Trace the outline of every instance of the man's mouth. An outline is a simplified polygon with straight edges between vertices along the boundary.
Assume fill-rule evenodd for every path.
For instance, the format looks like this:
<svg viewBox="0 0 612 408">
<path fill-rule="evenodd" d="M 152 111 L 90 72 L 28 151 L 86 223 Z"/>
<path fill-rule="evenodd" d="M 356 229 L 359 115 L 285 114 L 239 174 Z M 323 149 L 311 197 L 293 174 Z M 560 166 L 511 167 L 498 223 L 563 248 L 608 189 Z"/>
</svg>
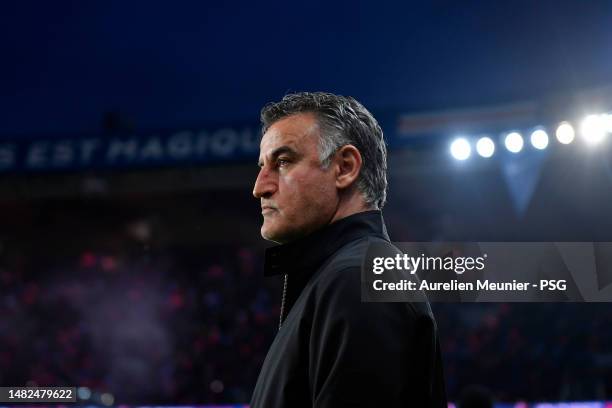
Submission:
<svg viewBox="0 0 612 408">
<path fill-rule="evenodd" d="M 262 206 L 262 214 L 265 214 L 270 213 L 277 210 L 277 208 L 270 206 Z"/>
</svg>

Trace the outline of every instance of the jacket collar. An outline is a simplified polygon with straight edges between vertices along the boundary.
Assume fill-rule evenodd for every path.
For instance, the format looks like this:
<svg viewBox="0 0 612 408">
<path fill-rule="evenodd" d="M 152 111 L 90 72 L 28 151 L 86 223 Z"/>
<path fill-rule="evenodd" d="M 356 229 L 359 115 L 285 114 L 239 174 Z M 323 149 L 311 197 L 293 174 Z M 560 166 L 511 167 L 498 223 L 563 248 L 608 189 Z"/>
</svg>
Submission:
<svg viewBox="0 0 612 408">
<path fill-rule="evenodd" d="M 368 236 L 374 236 L 390 241 L 387 233 L 381 211 L 377 210 L 372 210 L 354 214 L 339 220 L 320 229 L 301 239 L 288 243 L 268 248 L 265 253 L 264 275 L 269 276 L 284 274 L 300 274 L 304 272 L 314 272 L 327 259 L 347 243 Z"/>
</svg>

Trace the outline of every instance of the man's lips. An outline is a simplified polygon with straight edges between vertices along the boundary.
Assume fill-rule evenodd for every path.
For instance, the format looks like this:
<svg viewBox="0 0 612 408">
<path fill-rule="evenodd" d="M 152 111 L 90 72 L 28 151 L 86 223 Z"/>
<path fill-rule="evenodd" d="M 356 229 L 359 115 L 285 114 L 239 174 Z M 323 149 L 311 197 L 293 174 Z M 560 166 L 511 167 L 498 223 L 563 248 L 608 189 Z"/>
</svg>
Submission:
<svg viewBox="0 0 612 408">
<path fill-rule="evenodd" d="M 268 206 L 262 206 L 262 214 L 267 213 L 274 211 L 278 210 L 277 209 L 276 207 Z"/>
</svg>

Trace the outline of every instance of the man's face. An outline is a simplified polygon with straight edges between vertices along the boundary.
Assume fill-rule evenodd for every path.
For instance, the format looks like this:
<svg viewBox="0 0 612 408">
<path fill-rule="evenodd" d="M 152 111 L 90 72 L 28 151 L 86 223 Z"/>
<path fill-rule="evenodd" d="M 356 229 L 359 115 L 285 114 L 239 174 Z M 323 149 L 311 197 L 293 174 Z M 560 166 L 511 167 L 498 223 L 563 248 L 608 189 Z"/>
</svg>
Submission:
<svg viewBox="0 0 612 408">
<path fill-rule="evenodd" d="M 307 113 L 300 113 L 281 119 L 268 128 L 261 141 L 259 161 L 260 171 L 256 180 L 253 195 L 261 200 L 263 220 L 261 234 L 265 239 L 281 243 L 289 242 L 302 237 L 329 223 L 333 217 L 338 203 L 338 195 L 335 185 L 335 176 L 332 165 L 323 170 L 320 162 L 318 146 L 320 129 L 315 115 Z"/>
</svg>

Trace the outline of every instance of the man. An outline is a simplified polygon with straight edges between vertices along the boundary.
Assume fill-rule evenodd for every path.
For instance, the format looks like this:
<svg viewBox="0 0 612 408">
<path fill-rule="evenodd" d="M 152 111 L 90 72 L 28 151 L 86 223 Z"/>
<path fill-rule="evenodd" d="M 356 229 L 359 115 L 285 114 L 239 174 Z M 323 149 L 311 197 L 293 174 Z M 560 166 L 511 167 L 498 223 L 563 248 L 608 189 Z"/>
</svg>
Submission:
<svg viewBox="0 0 612 408">
<path fill-rule="evenodd" d="M 361 264 L 368 245 L 373 242 L 386 242 L 391 246 L 380 211 L 386 200 L 386 149 L 381 128 L 371 114 L 353 98 L 324 93 L 298 93 L 285 96 L 280 102 L 267 105 L 262 111 L 263 136 L 260 145 L 259 172 L 252 194 L 261 201 L 263 220 L 261 231 L 263 238 L 282 244 L 267 250 L 265 268 L 266 275 L 284 274 L 284 281 L 279 330 L 265 360 L 252 397 L 251 408 L 342 407 L 446 407 L 446 399 L 435 322 L 427 303 L 361 303 Z"/>
</svg>

